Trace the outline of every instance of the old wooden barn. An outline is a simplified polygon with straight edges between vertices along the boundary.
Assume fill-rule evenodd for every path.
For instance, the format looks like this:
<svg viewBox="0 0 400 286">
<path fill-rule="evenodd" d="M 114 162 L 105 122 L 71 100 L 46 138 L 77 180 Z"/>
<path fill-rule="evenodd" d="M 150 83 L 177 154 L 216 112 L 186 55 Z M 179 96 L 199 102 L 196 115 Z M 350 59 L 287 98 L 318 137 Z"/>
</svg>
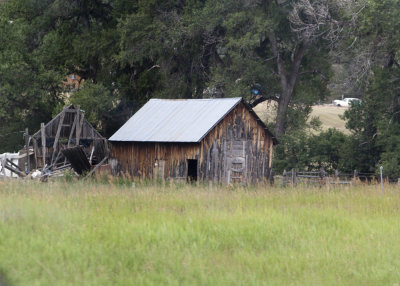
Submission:
<svg viewBox="0 0 400 286">
<path fill-rule="evenodd" d="M 34 154 L 34 162 L 36 168 L 42 168 L 46 165 L 52 165 L 58 162 L 65 162 L 62 150 L 76 146 L 82 146 L 85 153 L 91 156 L 94 165 L 108 155 L 108 148 L 107 139 L 100 135 L 96 129 L 85 119 L 85 112 L 79 106 L 69 105 L 64 108 L 59 114 L 46 124 L 41 123 L 41 129 L 31 136 Z"/>
<path fill-rule="evenodd" d="M 147 178 L 174 179 L 194 181 L 211 181 L 225 184 L 236 183 L 252 184 L 268 180 L 271 173 L 273 146 L 276 142 L 275 138 L 251 108 L 247 106 L 241 98 L 226 98 L 224 99 L 190 99 L 182 100 L 152 99 L 148 102 L 121 127 L 110 139 L 110 155 L 119 167 L 121 172 L 129 174 L 135 178 Z"/>
</svg>

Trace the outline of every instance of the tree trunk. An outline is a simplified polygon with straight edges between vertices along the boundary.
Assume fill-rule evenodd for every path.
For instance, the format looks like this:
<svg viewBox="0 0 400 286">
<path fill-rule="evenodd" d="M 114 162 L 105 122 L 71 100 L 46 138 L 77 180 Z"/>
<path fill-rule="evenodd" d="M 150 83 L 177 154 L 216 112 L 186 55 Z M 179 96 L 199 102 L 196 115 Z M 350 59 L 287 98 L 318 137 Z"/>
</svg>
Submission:
<svg viewBox="0 0 400 286">
<path fill-rule="evenodd" d="M 278 74 L 280 78 L 281 86 L 281 94 L 279 98 L 275 129 L 275 136 L 278 138 L 282 136 L 285 132 L 286 128 L 286 118 L 287 114 L 288 106 L 291 100 L 294 89 L 299 73 L 301 62 L 309 45 L 309 39 L 305 39 L 300 46 L 295 54 L 295 55 L 291 64 L 291 69 L 289 74 L 287 74 L 284 61 L 281 57 L 278 47 L 278 44 L 274 34 L 270 31 L 269 38 L 271 43 L 271 47 L 274 55 L 276 57 Z"/>
<path fill-rule="evenodd" d="M 286 89 L 282 91 L 281 97 L 279 98 L 276 119 L 274 134 L 277 138 L 281 137 L 285 132 L 286 126 L 286 117 L 288 106 L 290 102 L 291 97 L 291 93 L 286 87 Z"/>
</svg>

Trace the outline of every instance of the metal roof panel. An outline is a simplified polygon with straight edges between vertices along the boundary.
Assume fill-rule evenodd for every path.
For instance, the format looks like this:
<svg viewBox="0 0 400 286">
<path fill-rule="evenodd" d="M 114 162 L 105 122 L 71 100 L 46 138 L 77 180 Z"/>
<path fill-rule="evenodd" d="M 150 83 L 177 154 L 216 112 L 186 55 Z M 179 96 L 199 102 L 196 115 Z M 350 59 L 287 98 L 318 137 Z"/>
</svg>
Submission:
<svg viewBox="0 0 400 286">
<path fill-rule="evenodd" d="M 151 142 L 199 142 L 217 123 L 241 101 L 241 98 L 223 98 L 219 99 L 182 99 L 178 100 L 162 99 L 151 99 L 120 128 L 109 140 L 112 141 L 128 141 Z"/>
</svg>

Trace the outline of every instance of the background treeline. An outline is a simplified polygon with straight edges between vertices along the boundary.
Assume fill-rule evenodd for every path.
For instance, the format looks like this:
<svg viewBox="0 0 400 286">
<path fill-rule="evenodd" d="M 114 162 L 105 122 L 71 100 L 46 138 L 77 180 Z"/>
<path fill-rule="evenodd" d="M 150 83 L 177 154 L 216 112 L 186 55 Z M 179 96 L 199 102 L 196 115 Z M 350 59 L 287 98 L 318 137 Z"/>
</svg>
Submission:
<svg viewBox="0 0 400 286">
<path fill-rule="evenodd" d="M 23 146 L 22 131 L 26 127 L 36 132 L 41 122 L 47 122 L 67 103 L 79 104 L 86 112 L 86 116 L 107 138 L 151 97 L 178 98 L 193 98 L 242 96 L 252 105 L 267 100 L 276 102 L 277 116 L 269 125 L 281 142 L 277 149 L 274 165 L 278 173 L 285 168 L 317 169 L 322 166 L 328 169 L 375 171 L 376 166 L 383 164 L 386 174 L 394 177 L 400 175 L 400 68 L 399 61 L 400 1 L 396 0 L 239 0 L 2 0 L 0 6 L 0 152 L 15 151 Z M 318 133 L 318 120 L 308 120 L 312 105 L 341 95 L 362 97 L 362 105 L 354 106 L 344 113 L 351 135 L 345 135 L 335 130 Z M 79 85 L 65 84 L 67 77 L 79 81 Z"/>
</svg>

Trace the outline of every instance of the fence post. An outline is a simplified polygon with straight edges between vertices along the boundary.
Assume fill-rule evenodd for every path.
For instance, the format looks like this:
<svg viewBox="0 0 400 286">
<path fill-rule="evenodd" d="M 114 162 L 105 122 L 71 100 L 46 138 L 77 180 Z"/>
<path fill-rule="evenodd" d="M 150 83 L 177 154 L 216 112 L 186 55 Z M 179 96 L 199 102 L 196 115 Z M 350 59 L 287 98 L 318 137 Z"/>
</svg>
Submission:
<svg viewBox="0 0 400 286">
<path fill-rule="evenodd" d="M 283 176 L 283 186 L 286 186 L 287 180 L 287 173 L 286 169 L 284 169 Z"/>
<path fill-rule="evenodd" d="M 381 188 L 382 196 L 384 194 L 383 191 L 383 166 L 380 166 L 380 174 L 381 184 Z"/>
<path fill-rule="evenodd" d="M 325 177 L 326 173 L 323 167 L 320 168 L 319 177 L 319 184 L 321 188 L 322 186 L 322 185 L 324 182 L 324 180 L 326 184 Z"/>
<path fill-rule="evenodd" d="M 328 193 L 330 189 L 330 182 L 329 178 L 330 180 L 329 176 L 326 176 L 326 182 L 325 180 L 326 184 L 326 186 Z"/>
<path fill-rule="evenodd" d="M 25 171 L 26 175 L 28 175 L 30 171 L 30 164 L 29 147 L 29 129 L 27 128 L 26 127 L 24 135 L 25 139 L 25 143 L 26 159 L 26 166 Z"/>
<path fill-rule="evenodd" d="M 354 170 L 353 174 L 353 178 L 354 184 L 357 184 L 358 171 L 356 170 Z"/>
<path fill-rule="evenodd" d="M 294 187 L 296 184 L 296 172 L 294 168 L 293 168 L 291 172 L 292 172 L 292 186 Z"/>
<path fill-rule="evenodd" d="M 339 176 L 339 172 L 336 168 L 335 171 L 334 176 L 335 180 L 335 184 L 339 183 L 338 182 Z"/>
</svg>

